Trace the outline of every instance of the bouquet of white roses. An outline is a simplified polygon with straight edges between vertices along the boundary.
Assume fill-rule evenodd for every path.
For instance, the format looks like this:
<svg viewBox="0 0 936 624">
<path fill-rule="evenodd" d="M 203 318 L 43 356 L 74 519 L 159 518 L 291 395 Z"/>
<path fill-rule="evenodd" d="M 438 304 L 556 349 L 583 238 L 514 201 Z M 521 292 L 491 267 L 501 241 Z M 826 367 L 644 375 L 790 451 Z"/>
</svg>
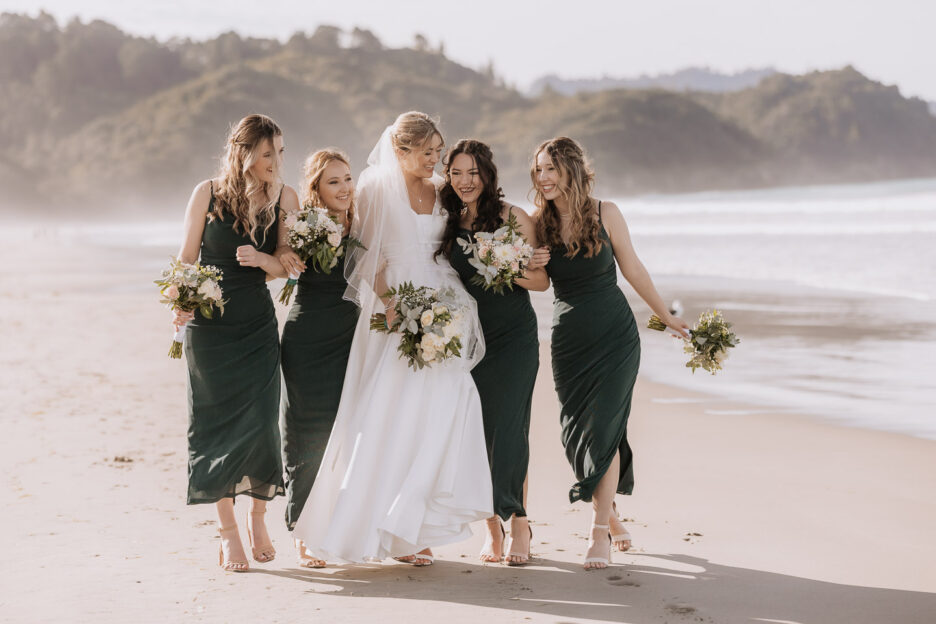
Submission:
<svg viewBox="0 0 936 624">
<path fill-rule="evenodd" d="M 475 242 L 460 238 L 456 240 L 464 251 L 472 256 L 468 261 L 477 271 L 471 280 L 472 284 L 482 286 L 485 290 L 493 289 L 495 293 L 503 294 L 505 287 L 512 290 L 515 280 L 523 277 L 524 271 L 534 253 L 534 249 L 526 241 L 519 232 L 519 227 L 515 216 L 511 213 L 506 223 L 494 232 L 478 232 L 474 234 Z"/>
<path fill-rule="evenodd" d="M 154 282 L 160 287 L 161 303 L 167 304 L 171 309 L 192 312 L 197 309 L 206 318 L 212 318 L 215 306 L 223 315 L 225 302 L 222 298 L 222 291 L 219 283 L 222 279 L 222 272 L 217 268 L 209 265 L 191 264 L 172 258 L 168 267 L 162 271 L 162 278 Z M 181 358 L 185 326 L 183 326 L 176 331 L 168 356 L 175 359 Z"/>
<path fill-rule="evenodd" d="M 372 314 L 369 327 L 375 331 L 387 333 L 399 332 L 402 336 L 399 347 L 400 357 L 408 360 L 408 365 L 415 370 L 461 355 L 463 331 L 463 314 L 451 289 L 438 290 L 424 286 L 416 287 L 409 281 L 391 289 L 382 296 L 395 298 L 394 310 L 396 314 L 391 324 L 387 326 L 386 315 L 382 313 Z"/>
<path fill-rule="evenodd" d="M 725 321 L 718 310 L 713 310 L 701 314 L 695 327 L 687 331 L 690 337 L 684 340 L 684 351 L 691 356 L 685 367 L 691 368 L 694 374 L 696 369 L 702 368 L 714 375 L 718 370 L 722 370 L 722 364 L 729 356 L 728 349 L 733 348 L 740 343 L 740 339 L 729 329 L 733 326 L 730 322 Z M 648 327 L 660 331 L 666 330 L 666 326 L 657 315 L 652 315 L 648 323 Z"/>
<path fill-rule="evenodd" d="M 290 248 L 305 262 L 310 262 L 314 271 L 329 274 L 337 264 L 339 259 L 347 250 L 348 246 L 361 246 L 357 239 L 349 238 L 342 240 L 342 225 L 324 209 L 307 203 L 303 208 L 284 217 L 288 229 L 287 242 Z M 299 274 L 290 274 L 279 298 L 280 303 L 288 304 L 290 298 L 298 281 Z"/>
</svg>

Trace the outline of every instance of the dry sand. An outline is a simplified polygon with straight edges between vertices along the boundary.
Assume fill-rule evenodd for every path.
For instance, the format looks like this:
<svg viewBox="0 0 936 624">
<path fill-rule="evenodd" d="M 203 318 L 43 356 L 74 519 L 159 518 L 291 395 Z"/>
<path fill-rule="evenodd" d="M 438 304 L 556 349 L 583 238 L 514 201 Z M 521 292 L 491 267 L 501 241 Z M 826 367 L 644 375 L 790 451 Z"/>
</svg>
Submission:
<svg viewBox="0 0 936 624">
<path fill-rule="evenodd" d="M 218 567 L 213 507 L 184 505 L 186 448 L 185 365 L 164 357 L 170 336 L 167 312 L 157 304 L 152 280 L 163 260 L 160 254 L 142 264 L 121 248 L 94 248 L 58 240 L 52 235 L 5 245 L 0 272 L 0 370 L 2 547 L 0 551 L 0 620 L 20 622 L 175 622 L 179 621 L 334 622 L 676 622 L 936 623 L 936 443 L 899 435 L 845 428 L 640 381 L 630 428 L 636 455 L 636 494 L 617 499 L 636 543 L 634 553 L 616 554 L 610 569 L 585 573 L 581 567 L 590 515 L 587 505 L 567 503 L 571 472 L 562 452 L 546 344 L 534 402 L 529 508 L 533 522 L 535 562 L 524 569 L 478 563 L 481 525 L 474 539 L 437 550 L 437 564 L 424 570 L 397 563 L 306 570 L 295 567 L 280 498 L 271 504 L 270 527 L 279 555 L 272 564 L 253 564 L 251 574 L 223 573 Z"/>
</svg>

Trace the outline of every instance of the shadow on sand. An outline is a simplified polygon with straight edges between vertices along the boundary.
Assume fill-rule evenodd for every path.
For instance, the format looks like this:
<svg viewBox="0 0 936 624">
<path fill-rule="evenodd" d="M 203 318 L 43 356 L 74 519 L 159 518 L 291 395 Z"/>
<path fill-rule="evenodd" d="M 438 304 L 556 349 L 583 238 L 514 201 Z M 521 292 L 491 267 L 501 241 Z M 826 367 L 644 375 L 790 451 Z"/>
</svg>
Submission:
<svg viewBox="0 0 936 624">
<path fill-rule="evenodd" d="M 435 565 L 425 569 L 401 565 L 334 566 L 327 570 L 260 571 L 309 584 L 308 591 L 348 597 L 361 596 L 444 602 L 555 616 L 560 623 L 566 618 L 614 622 L 784 622 L 834 624 L 931 624 L 936 621 L 936 594 L 910 591 L 853 586 L 724 565 L 689 556 L 629 554 L 627 564 L 585 573 L 577 564 L 538 558 L 529 567 L 521 569 L 492 565 L 481 567 L 455 561 L 437 561 Z"/>
</svg>

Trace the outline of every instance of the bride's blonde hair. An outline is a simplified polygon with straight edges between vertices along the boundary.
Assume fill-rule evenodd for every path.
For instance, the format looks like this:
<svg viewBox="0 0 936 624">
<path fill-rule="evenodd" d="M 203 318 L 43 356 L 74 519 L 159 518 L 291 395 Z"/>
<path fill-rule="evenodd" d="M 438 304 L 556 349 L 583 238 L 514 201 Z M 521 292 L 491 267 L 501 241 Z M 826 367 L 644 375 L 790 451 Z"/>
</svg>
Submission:
<svg viewBox="0 0 936 624">
<path fill-rule="evenodd" d="M 391 139 L 393 147 L 407 153 L 420 148 L 426 144 L 434 135 L 438 135 L 444 144 L 444 138 L 437 125 L 438 122 L 426 114 L 418 111 L 412 111 L 399 115 L 392 127 L 391 134 Z"/>
<path fill-rule="evenodd" d="M 210 219 L 223 218 L 224 211 L 230 213 L 234 219 L 233 231 L 249 236 L 256 245 L 256 229 L 262 228 L 264 239 L 275 220 L 275 206 L 278 202 L 278 195 L 272 191 L 273 185 L 255 178 L 251 170 L 264 146 L 264 142 L 268 140 L 273 150 L 274 138 L 283 134 L 276 122 L 269 117 L 259 114 L 252 114 L 242 119 L 229 133 L 219 175 L 220 180 L 214 192 L 215 202 Z M 279 182 L 279 158 L 274 158 L 274 177 Z"/>
</svg>

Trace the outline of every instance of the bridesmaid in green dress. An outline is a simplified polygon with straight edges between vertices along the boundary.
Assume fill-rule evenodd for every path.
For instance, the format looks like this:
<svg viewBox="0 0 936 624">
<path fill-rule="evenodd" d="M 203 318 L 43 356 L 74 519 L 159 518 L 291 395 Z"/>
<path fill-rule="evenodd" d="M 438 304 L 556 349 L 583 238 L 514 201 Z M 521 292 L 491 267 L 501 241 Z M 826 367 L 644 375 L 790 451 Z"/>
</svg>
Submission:
<svg viewBox="0 0 936 624">
<path fill-rule="evenodd" d="M 283 330 L 281 359 L 286 391 L 283 414 L 284 427 L 283 444 L 287 495 L 286 522 L 290 532 L 299 517 L 313 484 L 335 420 L 359 309 L 355 303 L 342 299 L 347 285 L 344 276 L 344 254 L 328 274 L 306 269 L 306 265 L 283 239 L 277 254 L 287 273 L 300 275 L 295 298 Z M 304 168 L 304 202 L 326 209 L 343 226 L 343 234 L 347 237 L 353 217 L 353 181 L 347 156 L 333 148 L 316 151 L 309 157 Z M 324 567 L 325 562 L 308 554 L 301 540 L 295 540 L 301 567 Z"/>
<path fill-rule="evenodd" d="M 226 571 L 245 572 L 248 568 L 234 512 L 234 498 L 244 493 L 253 499 L 246 522 L 254 559 L 263 564 L 276 556 L 264 522 L 266 502 L 283 491 L 278 420 L 280 393 L 279 345 L 273 304 L 265 280 L 286 275 L 280 262 L 273 256 L 278 240 L 277 223 L 281 203 L 288 208 L 299 205 L 295 191 L 278 183 L 283 149 L 282 131 L 272 119 L 262 115 L 249 115 L 231 130 L 220 176 L 197 185 L 186 210 L 184 239 L 178 258 L 187 263 L 198 261 L 219 267 L 223 274 L 221 285 L 226 304 L 224 313 L 208 320 L 199 313 L 176 313 L 175 326 L 187 325 L 184 346 L 188 369 L 189 432 L 188 504 L 215 503 L 218 515 L 220 536 L 219 563 Z"/>
<path fill-rule="evenodd" d="M 555 293 L 551 348 L 554 380 L 561 408 L 562 441 L 577 481 L 570 490 L 570 501 L 592 501 L 594 515 L 585 569 L 605 568 L 609 563 L 612 542 L 621 550 L 630 549 L 630 536 L 616 515 L 614 493 L 631 494 L 633 487 L 632 453 L 627 437 L 627 424 L 640 356 L 639 338 L 634 316 L 617 282 L 617 269 L 666 325 L 684 337 L 687 324 L 670 313 L 633 248 L 625 220 L 615 203 L 598 201 L 591 197 L 594 175 L 580 146 L 572 139 L 563 136 L 545 142 L 535 150 L 531 172 L 535 193 L 537 238 L 554 251 L 546 267 Z"/>
<path fill-rule="evenodd" d="M 521 279 L 516 281 L 516 288 L 498 294 L 469 282 L 477 271 L 468 263 L 469 257 L 457 243 L 456 238 L 471 239 L 475 232 L 497 230 L 513 214 L 523 235 L 531 245 L 536 245 L 533 221 L 524 211 L 503 201 L 490 148 L 478 140 L 462 140 L 455 145 L 447 157 L 445 172 L 446 183 L 440 190 L 440 201 L 447 214 L 447 222 L 441 246 L 436 255 L 445 255 L 458 273 L 467 290 L 476 300 L 486 348 L 484 359 L 471 371 L 481 399 L 483 420 L 492 480 L 495 516 L 488 519 L 488 533 L 480 558 L 487 562 L 500 562 L 503 556 L 505 536 L 501 519 L 511 521 L 510 540 L 504 560 L 507 565 L 525 565 L 529 559 L 531 535 L 525 508 L 525 485 L 529 456 L 529 427 L 533 389 L 539 364 L 537 320 L 527 291 L 548 289 L 548 280 L 544 267 L 549 258 L 548 249 L 538 249 Z"/>
</svg>

